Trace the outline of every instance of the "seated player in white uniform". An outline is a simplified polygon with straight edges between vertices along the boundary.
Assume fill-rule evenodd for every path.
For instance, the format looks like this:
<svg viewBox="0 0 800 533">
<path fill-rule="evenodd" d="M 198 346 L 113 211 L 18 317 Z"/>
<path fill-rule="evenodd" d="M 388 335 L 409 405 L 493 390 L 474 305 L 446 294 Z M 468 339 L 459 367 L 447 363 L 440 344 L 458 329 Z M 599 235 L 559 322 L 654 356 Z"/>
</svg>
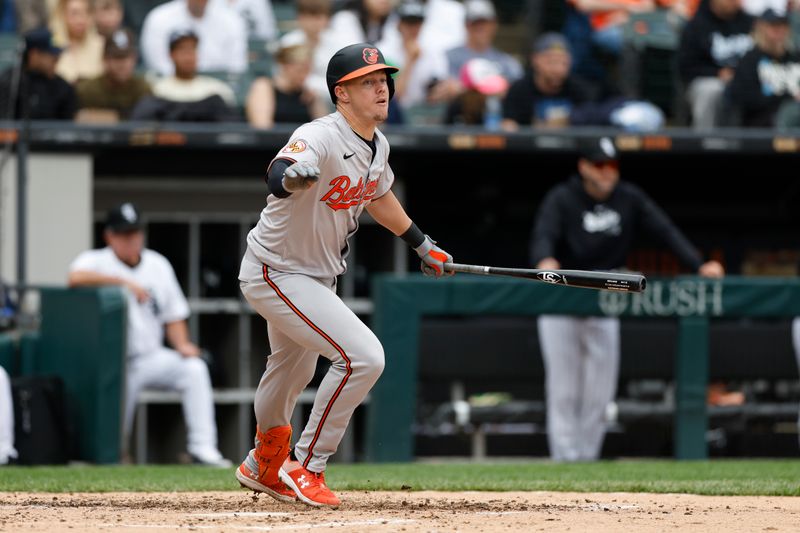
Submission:
<svg viewBox="0 0 800 533">
<path fill-rule="evenodd" d="M 144 236 L 139 213 L 133 204 L 125 203 L 109 211 L 104 234 L 106 248 L 82 252 L 70 265 L 69 282 L 70 287 L 112 285 L 121 286 L 128 293 L 128 318 L 123 453 L 127 454 L 137 399 L 142 389 L 151 388 L 180 391 L 182 398 L 183 412 L 187 428 L 187 450 L 194 462 L 211 466 L 227 467 L 232 464 L 219 453 L 210 377 L 207 365 L 199 356 L 201 351 L 190 339 L 186 320 L 189 315 L 189 307 L 176 278 L 173 268 L 164 256 L 144 247 Z M 165 336 L 172 350 L 164 345 Z"/>
<path fill-rule="evenodd" d="M 14 416 L 10 380 L 8 375 L 4 368 L 0 366 L 0 465 L 8 464 L 13 459 L 17 458 L 17 453 L 14 447 Z"/>
</svg>

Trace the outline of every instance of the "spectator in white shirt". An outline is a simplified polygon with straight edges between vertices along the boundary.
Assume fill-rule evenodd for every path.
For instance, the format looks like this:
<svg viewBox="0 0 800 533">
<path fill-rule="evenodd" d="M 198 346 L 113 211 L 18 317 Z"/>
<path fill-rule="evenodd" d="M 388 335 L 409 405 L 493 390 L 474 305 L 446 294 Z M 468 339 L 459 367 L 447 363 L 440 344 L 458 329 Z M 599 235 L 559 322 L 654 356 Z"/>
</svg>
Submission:
<svg viewBox="0 0 800 533">
<path fill-rule="evenodd" d="M 169 38 L 169 47 L 171 60 L 174 65 L 174 75 L 160 79 L 153 86 L 153 94 L 160 98 L 174 102 L 194 102 L 203 100 L 211 96 L 217 95 L 221 97 L 227 105 L 232 107 L 236 105 L 236 99 L 234 91 L 222 81 L 211 77 L 197 74 L 199 39 L 192 30 L 175 31 Z"/>
<path fill-rule="evenodd" d="M 344 46 L 341 36 L 337 36 L 330 26 L 332 5 L 330 0 L 296 0 L 296 22 L 297 28 L 288 33 L 284 37 L 290 40 L 298 40 L 303 39 L 312 50 L 312 61 L 311 72 L 306 79 L 306 88 L 315 95 L 316 99 L 326 105 L 330 103 L 326 77 L 327 65 L 334 53 Z"/>
<path fill-rule="evenodd" d="M 393 2 L 389 0 L 359 0 L 353 9 L 347 9 L 339 11 L 333 15 L 330 24 L 336 35 L 343 39 L 342 46 L 361 42 L 377 43 L 386 40 L 389 32 L 396 32 L 396 17 L 392 12 Z"/>
<path fill-rule="evenodd" d="M 459 0 L 422 0 L 425 7 L 425 19 L 418 39 L 422 47 L 426 49 L 438 48 L 445 51 L 462 45 L 466 42 L 465 13 L 464 5 Z"/>
<path fill-rule="evenodd" d="M 211 71 L 221 71 L 237 73 L 245 72 L 247 65 L 247 31 L 242 17 L 218 0 L 172 0 L 153 9 L 145 18 L 141 39 L 141 50 L 146 67 L 150 70 L 162 75 L 171 75 L 175 70 L 170 57 L 169 36 L 176 30 L 191 29 L 199 38 L 198 61 L 198 70 L 202 72 Z"/>
<path fill-rule="evenodd" d="M 213 0 L 233 9 L 243 18 L 247 30 L 248 38 L 256 38 L 271 41 L 277 40 L 278 34 L 278 29 L 272 5 L 270 0 Z"/>
<path fill-rule="evenodd" d="M 428 97 L 436 92 L 431 90 L 438 83 L 448 79 L 448 64 L 443 48 L 428 48 L 421 45 L 421 32 L 425 22 L 426 5 L 419 0 L 405 0 L 397 6 L 397 31 L 400 37 L 400 42 L 388 43 L 378 45 L 389 63 L 401 69 L 395 77 L 395 98 L 403 108 L 433 100 Z"/>
</svg>

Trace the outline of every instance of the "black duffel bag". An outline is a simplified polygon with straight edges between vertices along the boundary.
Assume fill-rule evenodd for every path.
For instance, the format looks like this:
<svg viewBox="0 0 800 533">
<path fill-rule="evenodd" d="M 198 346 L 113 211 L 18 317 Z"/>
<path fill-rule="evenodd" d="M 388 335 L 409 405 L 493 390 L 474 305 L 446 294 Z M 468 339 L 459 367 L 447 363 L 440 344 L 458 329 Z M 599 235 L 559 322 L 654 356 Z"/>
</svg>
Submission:
<svg viewBox="0 0 800 533">
<path fill-rule="evenodd" d="M 24 465 L 51 464 L 65 464 L 69 459 L 71 447 L 67 416 L 66 397 L 62 380 L 56 376 L 24 376 L 12 378 L 11 382 L 14 413 L 14 430 L 15 440 L 14 445 L 18 453 L 17 464 Z"/>
</svg>

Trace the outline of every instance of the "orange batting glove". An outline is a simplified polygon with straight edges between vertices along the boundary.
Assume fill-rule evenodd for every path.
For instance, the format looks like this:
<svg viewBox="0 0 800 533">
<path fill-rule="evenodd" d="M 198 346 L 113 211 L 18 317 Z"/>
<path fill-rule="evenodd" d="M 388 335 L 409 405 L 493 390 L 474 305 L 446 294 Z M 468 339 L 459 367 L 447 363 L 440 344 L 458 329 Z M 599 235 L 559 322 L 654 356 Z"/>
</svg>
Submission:
<svg viewBox="0 0 800 533">
<path fill-rule="evenodd" d="M 453 259 L 451 255 L 436 245 L 435 241 L 431 240 L 429 236 L 425 235 L 425 239 L 422 244 L 414 249 L 421 259 L 421 269 L 424 274 L 428 276 L 433 276 L 440 277 L 444 275 L 453 275 L 453 272 L 447 272 L 444 267 L 445 263 L 452 263 Z"/>
</svg>

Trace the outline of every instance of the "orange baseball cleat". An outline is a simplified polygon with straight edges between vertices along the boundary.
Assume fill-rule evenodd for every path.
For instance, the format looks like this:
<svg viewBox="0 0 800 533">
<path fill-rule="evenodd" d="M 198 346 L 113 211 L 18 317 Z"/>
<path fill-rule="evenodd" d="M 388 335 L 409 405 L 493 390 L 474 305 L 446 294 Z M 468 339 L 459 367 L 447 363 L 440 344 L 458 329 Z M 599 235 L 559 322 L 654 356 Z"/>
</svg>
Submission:
<svg viewBox="0 0 800 533">
<path fill-rule="evenodd" d="M 297 498 L 294 491 L 279 479 L 279 469 L 289 455 L 291 434 L 291 425 L 273 427 L 266 432 L 262 432 L 257 428 L 255 440 L 255 448 L 250 451 L 245 459 L 236 471 L 236 477 L 242 486 L 258 492 L 262 492 L 282 502 L 295 502 Z"/>
<path fill-rule="evenodd" d="M 310 472 L 298 462 L 288 459 L 280 471 L 280 479 L 289 487 L 293 490 L 299 500 L 311 506 L 324 506 L 333 508 L 337 508 L 341 503 L 339 499 L 327 486 L 325 482 L 324 473 L 318 473 Z"/>
</svg>

